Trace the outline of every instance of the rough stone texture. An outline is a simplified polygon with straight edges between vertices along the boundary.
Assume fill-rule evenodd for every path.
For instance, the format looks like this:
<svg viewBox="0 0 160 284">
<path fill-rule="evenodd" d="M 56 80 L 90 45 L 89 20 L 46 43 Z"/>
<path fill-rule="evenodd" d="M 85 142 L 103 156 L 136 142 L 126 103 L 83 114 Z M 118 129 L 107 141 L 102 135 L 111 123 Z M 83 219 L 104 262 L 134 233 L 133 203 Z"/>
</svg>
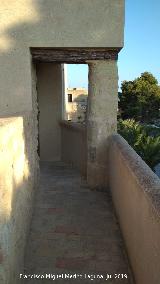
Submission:
<svg viewBox="0 0 160 284">
<path fill-rule="evenodd" d="M 112 280 L 108 283 L 132 283 L 132 279 L 129 268 L 118 224 L 114 214 L 111 198 L 108 192 L 102 192 L 90 191 L 85 182 L 76 171 L 62 163 L 43 163 L 41 169 L 40 189 L 37 192 L 30 234 L 26 251 L 25 270 L 25 274 L 40 273 L 44 275 L 46 273 L 69 273 L 73 275 L 75 273 L 86 274 L 101 274 L 105 276 L 107 273 L 112 274 Z M 90 283 L 91 279 L 71 280 L 70 278 L 69 282 L 65 280 L 56 281 L 55 283 Z M 119 280 L 114 278 L 115 273 L 128 274 L 128 279 Z M 24 283 L 50 283 L 52 280 L 32 280 L 26 281 L 25 279 Z M 107 283 L 104 279 L 91 281 L 94 283 Z"/>
<path fill-rule="evenodd" d="M 86 61 L 97 60 L 117 60 L 118 58 L 118 54 L 121 49 L 122 48 L 100 48 L 94 49 L 96 48 L 62 48 L 39 48 L 35 47 L 37 48 L 31 48 L 31 52 L 33 60 L 33 62 L 43 62 L 52 63 L 56 62 L 59 63 L 63 63 L 82 64 L 88 62 Z"/>
<path fill-rule="evenodd" d="M 90 187 L 95 188 L 103 188 L 107 186 L 108 182 L 108 165 L 107 142 L 107 138 L 116 131 L 117 125 L 117 116 L 118 98 L 117 94 L 118 90 L 118 83 L 117 62 L 112 60 L 107 61 L 103 61 L 99 62 L 89 63 L 89 85 L 88 106 L 87 137 L 88 151 L 87 180 Z"/>
<path fill-rule="evenodd" d="M 113 135 L 110 139 L 109 163 L 110 165 L 110 186 L 113 198 L 113 202 L 115 206 L 121 228 L 125 241 L 128 253 L 135 277 L 136 284 L 155 284 L 159 283 L 160 275 L 160 180 L 120 135 Z"/>
</svg>

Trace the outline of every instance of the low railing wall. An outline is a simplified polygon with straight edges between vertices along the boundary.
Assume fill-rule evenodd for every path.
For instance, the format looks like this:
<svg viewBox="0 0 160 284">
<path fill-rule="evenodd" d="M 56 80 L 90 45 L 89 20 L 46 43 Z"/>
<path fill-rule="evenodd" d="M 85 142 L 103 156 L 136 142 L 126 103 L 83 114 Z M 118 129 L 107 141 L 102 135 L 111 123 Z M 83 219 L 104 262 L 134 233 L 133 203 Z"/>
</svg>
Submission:
<svg viewBox="0 0 160 284">
<path fill-rule="evenodd" d="M 25 247 L 28 235 L 32 214 L 34 195 L 35 190 L 37 186 L 37 175 L 38 161 L 36 151 L 36 142 L 35 127 L 33 123 L 34 119 L 34 115 L 30 112 L 16 116 L 0 118 L 0 193 L 1 197 L 0 202 L 0 284 L 15 284 L 20 282 L 19 274 L 24 272 L 24 259 Z"/>
<path fill-rule="evenodd" d="M 120 135 L 113 135 L 110 139 L 109 161 L 110 165 L 110 186 L 115 207 L 125 242 L 128 254 L 135 278 L 136 284 L 156 284 L 160 283 L 160 180 Z"/>
<path fill-rule="evenodd" d="M 83 176 L 86 176 L 87 158 L 87 148 L 86 133 L 86 129 L 85 125 L 82 125 L 78 123 L 74 123 L 65 121 L 60 122 L 61 128 L 61 142 L 62 140 L 61 151 L 62 161 L 67 162 L 71 164 L 80 171 Z"/>
</svg>

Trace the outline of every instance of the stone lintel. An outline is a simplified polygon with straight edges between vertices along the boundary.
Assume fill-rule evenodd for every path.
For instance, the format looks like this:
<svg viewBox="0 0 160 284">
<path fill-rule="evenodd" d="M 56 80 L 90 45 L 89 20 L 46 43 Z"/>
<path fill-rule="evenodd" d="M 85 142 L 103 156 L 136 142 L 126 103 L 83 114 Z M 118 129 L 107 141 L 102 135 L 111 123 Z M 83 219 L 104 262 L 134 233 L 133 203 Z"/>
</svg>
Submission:
<svg viewBox="0 0 160 284">
<path fill-rule="evenodd" d="M 98 60 L 117 60 L 118 58 L 118 54 L 121 49 L 122 48 L 37 48 L 33 47 L 35 48 L 30 48 L 30 49 L 32 56 L 34 62 L 44 62 L 71 63 L 76 63 L 80 64 L 87 63 L 87 61 Z"/>
</svg>

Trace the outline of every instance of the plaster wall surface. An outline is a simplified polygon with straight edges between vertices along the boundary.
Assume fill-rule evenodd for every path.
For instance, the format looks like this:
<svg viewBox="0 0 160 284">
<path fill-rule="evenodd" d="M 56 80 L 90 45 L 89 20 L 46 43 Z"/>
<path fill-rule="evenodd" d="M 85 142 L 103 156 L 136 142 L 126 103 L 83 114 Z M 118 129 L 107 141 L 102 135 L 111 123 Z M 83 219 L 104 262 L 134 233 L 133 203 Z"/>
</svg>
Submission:
<svg viewBox="0 0 160 284">
<path fill-rule="evenodd" d="M 37 64 L 36 71 L 37 69 L 37 90 L 39 114 L 39 138 L 40 156 L 40 160 L 45 161 L 56 161 L 60 160 L 61 156 L 61 134 L 59 122 L 61 120 L 62 110 L 62 73 L 61 64 L 39 63 L 41 64 Z"/>
<path fill-rule="evenodd" d="M 37 160 L 34 156 L 35 141 L 33 140 L 34 135 L 33 118 L 32 113 L 27 113 L 24 115 L 20 115 L 16 117 L 6 118 L 0 119 L 0 197 L 1 195 L 0 202 L 0 283 L 3 284 L 9 284 L 7 283 L 17 284 L 19 280 L 19 273 L 23 273 L 24 251 L 26 242 L 32 213 L 32 206 L 34 194 L 34 188 L 36 187 L 37 177 Z"/>
<path fill-rule="evenodd" d="M 87 167 L 87 146 L 86 131 L 86 127 L 77 123 L 63 121 L 62 120 L 61 125 L 62 145 L 61 143 L 62 151 L 62 161 L 69 163 L 79 170 L 81 174 L 85 177 L 86 177 Z"/>
<path fill-rule="evenodd" d="M 37 124 L 36 83 L 35 71 L 32 65 L 31 73 L 32 71 L 32 79 L 31 83 L 32 87 L 32 99 L 33 111 L 7 115 L 0 119 L 0 193 L 1 197 L 0 212 L 0 284 L 17 284 L 19 281 L 19 273 L 23 273 L 24 252 L 32 214 L 33 202 L 35 189 L 37 188 L 38 176 L 37 136 Z"/>
<path fill-rule="evenodd" d="M 2 0 L 0 4 L 0 66 L 3 66 L 3 72 L 0 72 L 0 84 L 1 88 L 0 107 L 0 113 L 14 113 L 19 110 L 24 111 L 32 109 L 31 88 L 31 68 L 30 47 L 123 47 L 124 9 L 124 0 L 86 0 L 88 1 L 80 0 L 24 0 L 10 1 Z"/>
<path fill-rule="evenodd" d="M 1 207 L 5 212 L 5 206 L 9 206 L 9 216 L 2 215 L 2 226 L 0 231 L 2 252 L 0 273 L 1 275 L 1 283 L 13 284 L 17 283 L 15 278 L 22 267 L 26 233 L 30 222 L 32 204 L 34 192 L 36 185 L 37 161 L 37 115 L 36 92 L 36 77 L 31 58 L 30 47 L 123 47 L 124 4 L 124 0 L 86 0 L 18 0 L 14 1 L 10 0 L 1 0 L 0 5 L 0 108 L 1 126 L 0 143 L 1 155 L 0 162 L 2 185 L 1 194 L 5 193 L 9 201 L 9 205 L 5 205 L 6 201 L 2 198 L 3 206 Z M 18 176 L 18 182 L 13 183 L 12 176 Z M 17 154 L 14 153 L 16 143 L 18 146 Z M 5 153 L 8 160 L 4 164 L 4 159 Z M 13 168 L 17 169 L 13 174 Z M 4 119 L 5 116 L 9 121 Z M 7 133 L 11 133 L 9 137 Z"/>
<path fill-rule="evenodd" d="M 155 284 L 159 283 L 160 275 L 160 195 L 160 180 L 145 163 L 127 143 L 123 138 L 118 135 L 114 135 L 110 139 L 109 155 L 110 175 L 110 186 L 113 200 L 116 210 L 127 249 L 134 275 L 136 284 Z"/>
<path fill-rule="evenodd" d="M 109 168 L 108 155 L 108 147 L 107 143 L 108 137 L 112 134 L 116 132 L 117 128 L 117 118 L 118 96 L 117 97 L 118 89 L 118 81 L 117 62 L 113 60 L 106 61 L 102 61 L 100 62 L 96 61 L 89 63 L 89 91 L 87 111 L 88 111 L 87 128 L 87 139 L 88 155 L 87 176 L 87 180 L 91 188 L 104 188 L 108 186 L 108 172 Z"/>
</svg>

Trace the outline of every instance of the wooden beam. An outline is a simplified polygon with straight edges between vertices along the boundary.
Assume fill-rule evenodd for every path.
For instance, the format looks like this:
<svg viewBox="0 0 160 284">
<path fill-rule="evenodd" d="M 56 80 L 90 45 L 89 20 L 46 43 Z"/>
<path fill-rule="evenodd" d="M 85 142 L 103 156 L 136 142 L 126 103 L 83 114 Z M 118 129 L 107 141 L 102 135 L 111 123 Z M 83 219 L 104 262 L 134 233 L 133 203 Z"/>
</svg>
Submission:
<svg viewBox="0 0 160 284">
<path fill-rule="evenodd" d="M 86 63 L 87 61 L 94 60 L 117 60 L 118 58 L 118 54 L 121 48 L 70 48 L 62 49 L 64 48 L 30 48 L 32 56 L 34 62 L 47 62 L 68 63 Z"/>
</svg>

